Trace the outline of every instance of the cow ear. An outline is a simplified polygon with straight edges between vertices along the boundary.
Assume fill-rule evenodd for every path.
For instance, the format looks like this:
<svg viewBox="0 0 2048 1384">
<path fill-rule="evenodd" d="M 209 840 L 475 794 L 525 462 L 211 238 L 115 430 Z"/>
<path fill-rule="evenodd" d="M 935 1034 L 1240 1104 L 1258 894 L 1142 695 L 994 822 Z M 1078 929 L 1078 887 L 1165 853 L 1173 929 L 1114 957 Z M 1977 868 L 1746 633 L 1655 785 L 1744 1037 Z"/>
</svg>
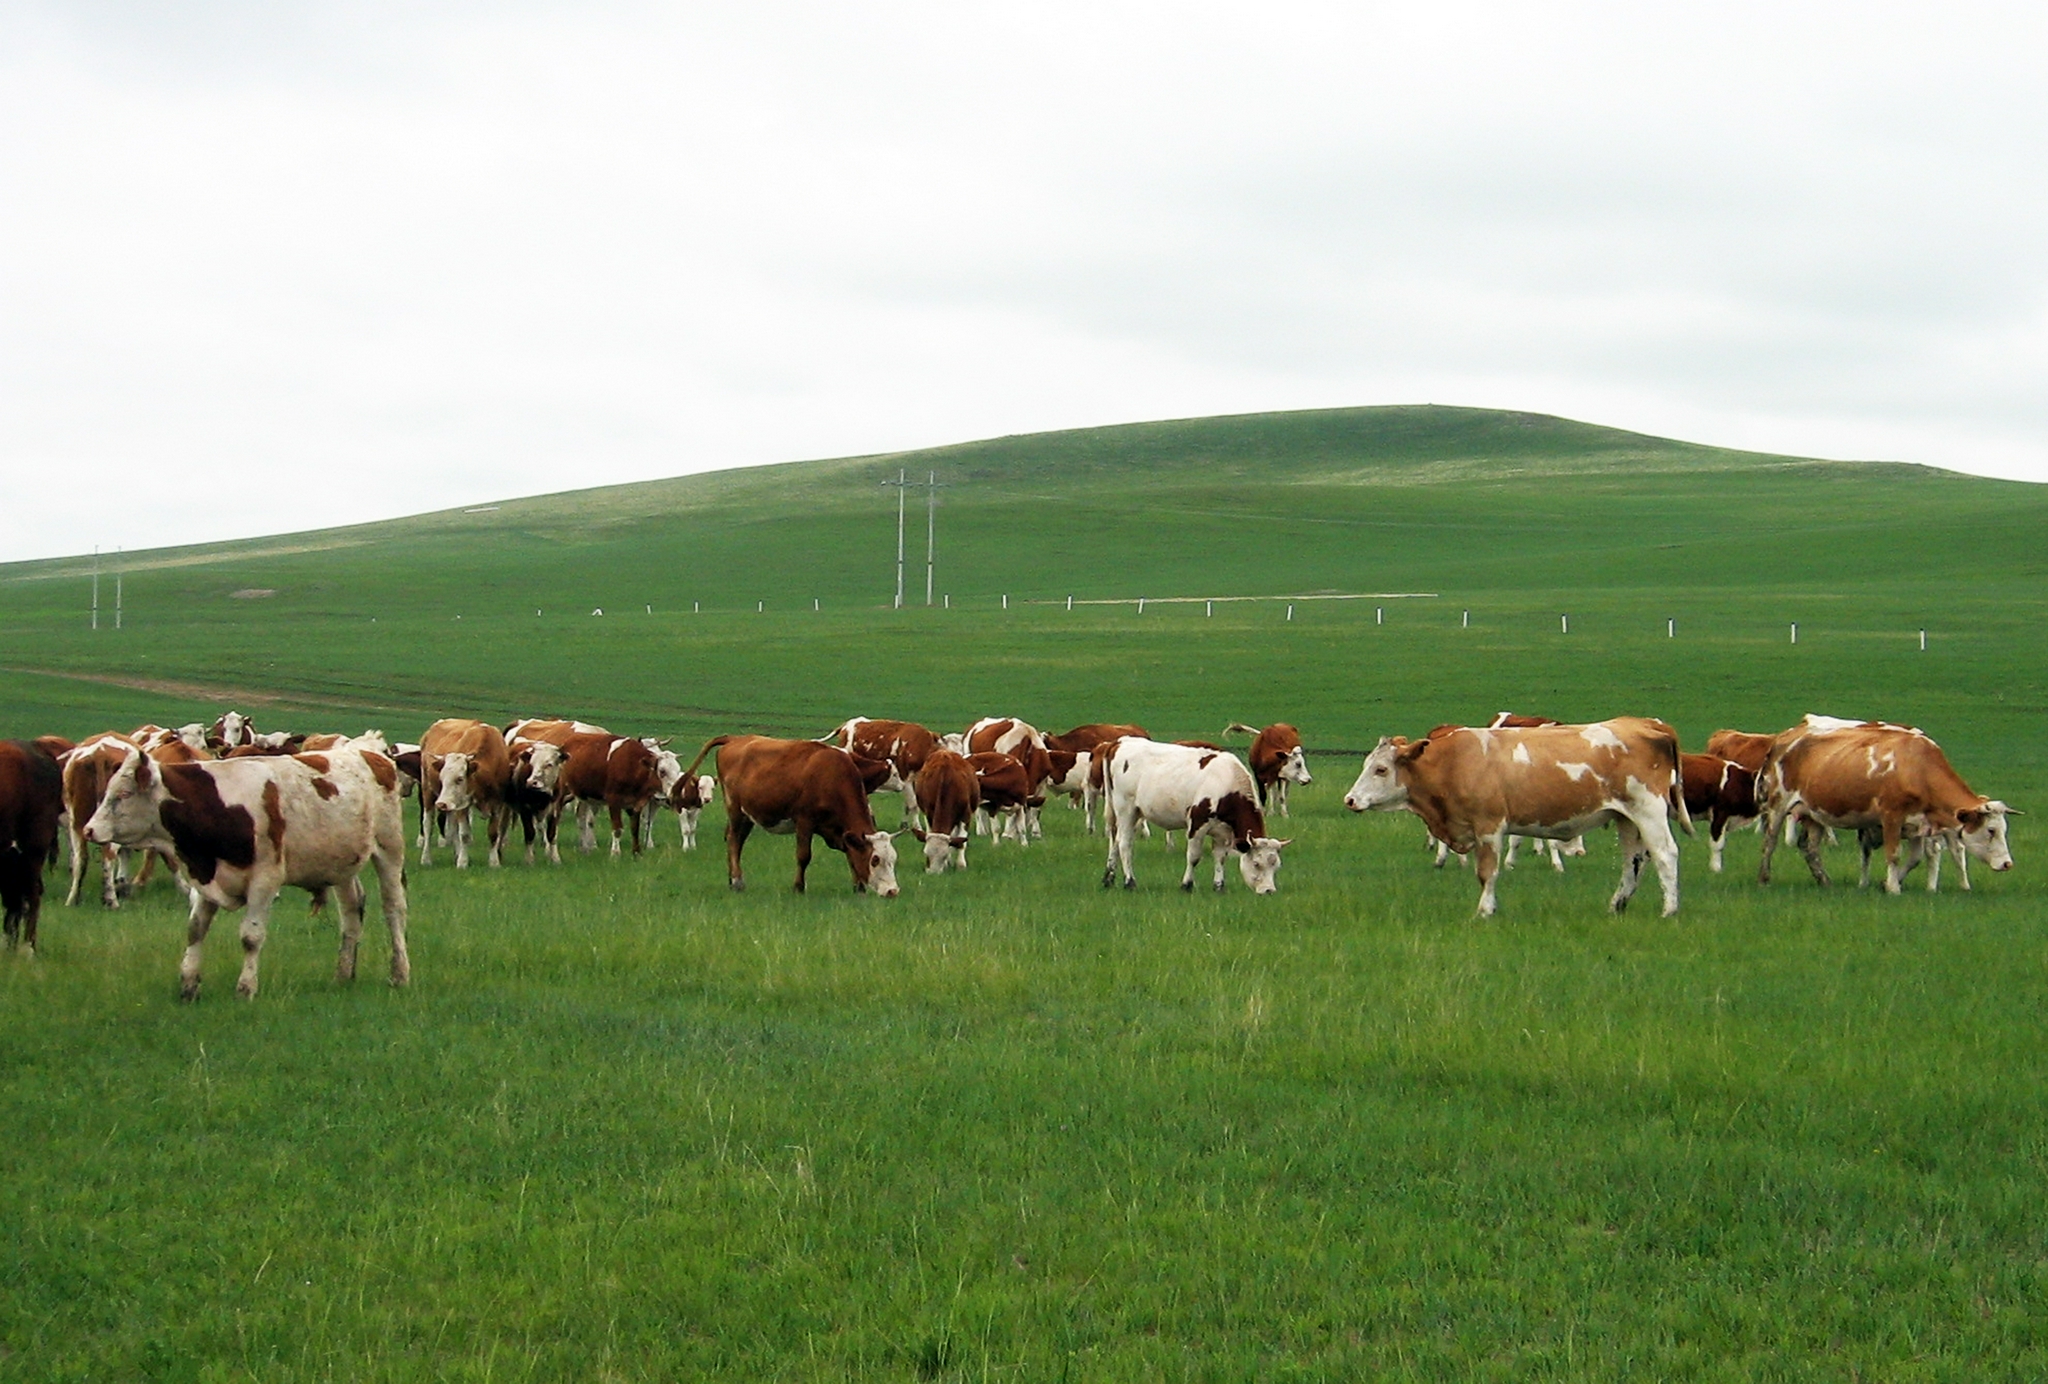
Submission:
<svg viewBox="0 0 2048 1384">
<path fill-rule="evenodd" d="M 139 753 L 136 775 L 136 784 L 139 789 L 148 790 L 151 786 L 152 781 L 151 776 L 153 762 L 146 753 Z"/>
<path fill-rule="evenodd" d="M 1981 828 L 1988 816 L 1984 811 L 1977 809 L 1963 809 L 1958 811 L 1956 815 L 1958 823 L 1967 831 L 1973 832 Z"/>
<path fill-rule="evenodd" d="M 922 843 L 928 841 L 928 833 L 922 829 L 911 828 L 910 829 L 916 840 Z"/>
<path fill-rule="evenodd" d="M 1427 752 L 1429 748 L 1434 742 L 1426 738 L 1398 750 L 1396 756 L 1397 763 L 1412 764 Z"/>
</svg>

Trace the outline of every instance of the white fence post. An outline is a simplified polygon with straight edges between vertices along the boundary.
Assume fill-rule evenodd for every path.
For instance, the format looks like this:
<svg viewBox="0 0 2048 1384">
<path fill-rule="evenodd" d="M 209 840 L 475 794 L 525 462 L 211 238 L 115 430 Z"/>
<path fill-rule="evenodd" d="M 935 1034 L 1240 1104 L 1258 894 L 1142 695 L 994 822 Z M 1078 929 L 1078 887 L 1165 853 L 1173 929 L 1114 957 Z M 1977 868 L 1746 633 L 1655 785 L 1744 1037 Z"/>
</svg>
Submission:
<svg viewBox="0 0 2048 1384">
<path fill-rule="evenodd" d="M 1790 643 L 1796 645 L 1798 641 L 1798 626 L 1797 622 L 1790 622 Z"/>
</svg>

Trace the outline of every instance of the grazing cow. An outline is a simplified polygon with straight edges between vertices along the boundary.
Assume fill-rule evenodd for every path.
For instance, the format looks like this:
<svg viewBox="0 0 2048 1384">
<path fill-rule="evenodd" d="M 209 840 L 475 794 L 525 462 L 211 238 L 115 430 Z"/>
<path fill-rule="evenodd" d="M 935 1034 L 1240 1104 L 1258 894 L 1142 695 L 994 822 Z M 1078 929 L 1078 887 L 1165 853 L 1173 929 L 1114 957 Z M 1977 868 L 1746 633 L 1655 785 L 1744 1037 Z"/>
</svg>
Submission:
<svg viewBox="0 0 2048 1384">
<path fill-rule="evenodd" d="M 966 870 L 970 819 L 981 801 L 981 784 L 973 764 L 954 752 L 934 749 L 918 772 L 916 795 L 928 826 L 912 830 L 924 848 L 928 873 L 940 874 L 950 867 Z"/>
<path fill-rule="evenodd" d="M 1758 881 L 1767 884 L 1779 830 L 1790 821 L 1800 823 L 1800 844 L 1816 884 L 1830 883 L 1819 852 L 1819 827 L 1849 828 L 1883 846 L 1887 864 L 1885 891 L 1898 895 L 1904 877 L 1933 843 L 1952 844 L 2002 872 L 2012 868 L 2006 820 L 2013 810 L 1968 788 L 1932 739 L 1915 728 L 1880 722 L 1851 722 L 1811 716 L 1778 736 L 1757 781 L 1757 796 L 1766 817 Z"/>
<path fill-rule="evenodd" d="M 557 780 L 550 839 L 557 833 L 560 813 L 572 803 L 577 806 L 584 830 L 578 847 L 586 851 L 595 847 L 591 818 L 584 816 L 585 804 L 606 808 L 611 826 L 610 854 L 616 858 L 622 854 L 622 835 L 629 827 L 633 853 L 637 856 L 642 850 L 641 819 L 654 801 L 672 791 L 682 772 L 673 755 L 665 757 L 645 740 L 602 733 L 572 733 L 561 747 L 565 757 Z"/>
<path fill-rule="evenodd" d="M 1225 734 L 1245 734 L 1254 737 L 1247 759 L 1257 784 L 1261 809 L 1276 803 L 1281 816 L 1288 816 L 1288 787 L 1290 783 L 1306 785 L 1312 782 L 1298 730 L 1292 724 L 1276 723 L 1259 730 L 1243 723 L 1233 722 L 1225 730 Z"/>
<path fill-rule="evenodd" d="M 1107 797 L 1104 820 L 1109 849 L 1103 879 L 1104 888 L 1113 885 L 1120 865 L 1125 889 L 1135 888 L 1131 849 L 1141 819 L 1165 829 L 1186 831 L 1186 866 L 1180 887 L 1191 890 L 1205 840 L 1213 848 L 1215 890 L 1225 889 L 1225 858 L 1235 851 L 1245 884 L 1258 895 L 1276 892 L 1281 850 L 1290 840 L 1267 836 L 1254 780 L 1243 762 L 1230 752 L 1156 742 L 1136 736 L 1119 738 L 1102 747 Z"/>
<path fill-rule="evenodd" d="M 1681 754 L 1683 790 L 1688 814 L 1696 820 L 1704 816 L 1710 823 L 1710 870 L 1715 873 L 1722 873 L 1725 834 L 1757 819 L 1756 773 L 1716 754 Z"/>
<path fill-rule="evenodd" d="M 741 860 L 745 842 L 754 828 L 796 836 L 796 892 L 803 892 L 814 836 L 845 855 L 857 890 L 892 898 L 900 891 L 895 875 L 896 853 L 890 834 L 876 830 L 859 762 L 848 752 L 810 740 L 784 740 L 752 735 L 730 735 L 710 739 L 684 773 L 693 777 L 705 756 L 716 750 L 717 780 L 726 800 L 729 883 L 734 890 L 745 889 Z"/>
<path fill-rule="evenodd" d="M 716 779 L 709 775 L 681 774 L 668 800 L 679 816 L 682 850 L 695 850 L 697 845 L 697 833 L 702 810 L 711 803 L 715 795 Z"/>
<path fill-rule="evenodd" d="M 992 752 L 1010 755 L 1024 767 L 1028 782 L 1027 801 L 1018 819 L 1019 831 L 1027 830 L 1033 835 L 1043 835 L 1036 808 L 1028 799 L 1036 798 L 1042 803 L 1040 787 L 1053 776 L 1053 764 L 1042 733 L 1028 723 L 1014 718 L 983 718 L 970 725 L 965 733 L 965 748 L 959 752 L 967 756 Z"/>
<path fill-rule="evenodd" d="M 188 942 L 180 967 L 182 999 L 196 999 L 200 985 L 203 942 L 219 909 L 246 908 L 240 931 L 245 957 L 236 992 L 247 999 L 257 993 L 259 960 L 274 899 L 285 886 L 339 894 L 341 919 L 337 982 L 353 981 L 366 896 L 359 872 L 373 863 L 392 946 L 391 984 L 408 984 L 403 830 L 395 765 L 376 751 L 341 749 L 322 754 L 159 765 L 142 753 L 130 752 L 86 828 L 90 840 L 173 851 L 192 884 Z"/>
<path fill-rule="evenodd" d="M 1099 795 L 1100 773 L 1095 769 L 1096 750 L 1110 741 L 1126 736 L 1150 739 L 1150 732 L 1140 725 L 1096 723 L 1076 727 L 1061 735 L 1047 734 L 1042 737 L 1051 762 L 1051 774 L 1047 789 L 1068 796 L 1070 807 L 1078 806 L 1084 814 L 1084 830 L 1089 834 L 1095 833 L 1094 811 Z"/>
<path fill-rule="evenodd" d="M 468 868 L 472 812 L 484 818 L 491 868 L 501 866 L 503 838 L 509 823 L 510 756 L 505 740 L 498 728 L 475 720 L 443 719 L 429 727 L 421 743 L 422 825 L 419 863 L 428 867 L 435 820 L 444 816 L 456 851 L 456 869 Z"/>
<path fill-rule="evenodd" d="M 525 844 L 525 863 L 534 864 L 536 833 L 542 837 L 549 863 L 561 864 L 556 837 L 556 794 L 565 753 L 560 746 L 543 741 L 515 740 L 507 743 L 510 767 L 507 805 L 520 821 Z"/>
<path fill-rule="evenodd" d="M 914 722 L 853 717 L 822 739 L 824 743 L 832 744 L 870 759 L 885 760 L 894 766 L 900 779 L 904 805 L 903 824 L 907 827 L 919 824 L 921 810 L 914 782 L 930 755 L 939 745 L 938 737 L 926 727 Z"/>
<path fill-rule="evenodd" d="M 1692 832 L 1681 791 L 1677 734 L 1664 722 L 1643 718 L 1620 718 L 1595 724 L 1503 728 L 1457 728 L 1413 742 L 1387 736 L 1370 753 L 1344 803 L 1354 811 L 1407 809 L 1421 817 L 1434 836 L 1462 854 L 1471 853 L 1482 887 L 1479 916 L 1493 916 L 1501 855 L 1509 834 L 1564 840 L 1611 821 L 1616 827 L 1624 859 L 1621 881 L 1609 907 L 1621 912 L 1636 889 L 1646 857 L 1655 863 L 1667 917 L 1678 909 L 1678 849 L 1669 826 L 1673 816 L 1688 833 Z"/>
<path fill-rule="evenodd" d="M 33 957 L 37 943 L 44 870 L 58 839 L 58 821 L 65 808 L 62 773 L 55 759 L 35 742 L 0 740 L 0 908 L 4 908 L 4 936 L 7 946 L 19 945 Z"/>
<path fill-rule="evenodd" d="M 1008 836 L 1026 847 L 1030 842 L 1025 818 L 1032 796 L 1029 776 L 1024 764 L 1012 755 L 999 752 L 982 752 L 966 756 L 965 760 L 976 777 L 978 789 L 978 811 L 972 815 L 978 824 L 985 819 L 992 846 Z"/>
</svg>

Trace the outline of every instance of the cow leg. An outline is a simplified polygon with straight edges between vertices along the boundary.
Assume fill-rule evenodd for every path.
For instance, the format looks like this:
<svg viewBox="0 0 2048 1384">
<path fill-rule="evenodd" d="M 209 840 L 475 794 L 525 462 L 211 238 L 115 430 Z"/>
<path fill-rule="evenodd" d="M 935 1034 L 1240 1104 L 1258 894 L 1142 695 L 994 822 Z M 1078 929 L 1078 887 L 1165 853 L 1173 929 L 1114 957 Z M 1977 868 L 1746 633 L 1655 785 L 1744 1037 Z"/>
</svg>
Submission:
<svg viewBox="0 0 2048 1384">
<path fill-rule="evenodd" d="M 1968 868 L 1968 853 L 1961 831 L 1956 831 L 1945 834 L 1945 841 L 1955 857 L 1956 869 L 1960 888 L 1966 892 L 1971 891 L 1971 886 Z"/>
<path fill-rule="evenodd" d="M 806 819 L 799 817 L 795 823 L 795 859 L 796 867 L 794 890 L 800 894 L 805 892 L 805 878 L 808 865 L 812 857 L 812 827 Z"/>
<path fill-rule="evenodd" d="M 1887 814 L 1883 821 L 1882 840 L 1886 861 L 1885 891 L 1895 896 L 1901 893 L 1904 874 L 1911 866 L 1902 866 L 1900 851 L 1903 822 L 1898 818 Z"/>
<path fill-rule="evenodd" d="M 1212 848 L 1214 860 L 1214 874 L 1213 885 L 1216 892 L 1221 893 L 1225 891 L 1225 863 L 1231 853 L 1231 841 L 1225 837 L 1217 836 L 1212 838 Z"/>
<path fill-rule="evenodd" d="M 1121 868 L 1123 887 L 1130 890 L 1136 886 L 1132 866 L 1132 842 L 1138 817 L 1135 810 L 1127 814 L 1119 811 L 1114 813 L 1106 806 L 1104 816 L 1105 831 L 1109 839 L 1109 857 L 1103 880 L 1104 887 L 1110 887 L 1115 881 L 1117 869 Z"/>
<path fill-rule="evenodd" d="M 1823 835 L 1822 829 L 1810 819 L 1801 818 L 1799 822 L 1799 844 L 1816 884 L 1824 887 L 1829 885 L 1830 881 L 1821 854 Z"/>
<path fill-rule="evenodd" d="M 1869 884 L 1870 862 L 1872 856 L 1882 845 L 1882 834 L 1867 827 L 1858 830 L 1858 842 L 1860 853 L 1859 888 L 1867 888 Z"/>
<path fill-rule="evenodd" d="M 340 940 L 336 971 L 336 983 L 351 983 L 355 980 L 358 946 L 363 924 L 366 893 L 359 877 L 347 880 L 335 890 L 339 896 Z"/>
<path fill-rule="evenodd" d="M 466 870 L 469 863 L 469 847 L 472 837 L 471 810 L 466 808 L 451 814 L 450 833 L 453 837 L 455 856 L 455 869 Z"/>
<path fill-rule="evenodd" d="M 913 828 L 928 829 L 928 823 L 924 819 L 918 804 L 912 780 L 906 775 L 902 792 L 903 806 L 902 828 Z"/>
<path fill-rule="evenodd" d="M 615 860 L 621 857 L 622 808 L 615 804 L 607 804 L 607 811 L 611 830 L 609 854 Z M 633 826 L 637 836 L 637 821 Z M 637 853 L 637 840 L 635 847 Z"/>
<path fill-rule="evenodd" d="M 633 853 L 637 858 L 642 852 L 642 833 L 643 823 L 649 819 L 653 810 L 651 803 L 647 809 L 627 808 L 626 813 L 631 829 L 631 839 L 633 843 Z"/>
<path fill-rule="evenodd" d="M 420 810 L 419 833 L 417 843 L 421 865 L 427 868 L 431 863 L 431 839 L 429 827 L 430 816 L 438 814 L 431 814 L 427 799 L 428 790 L 423 783 L 420 792 Z"/>
<path fill-rule="evenodd" d="M 1504 870 L 1512 870 L 1515 866 L 1521 838 L 1514 835 L 1507 835 L 1506 840 L 1506 846 L 1504 854 L 1501 860 L 1500 868 Z"/>
<path fill-rule="evenodd" d="M 406 942 L 408 915 L 408 900 L 404 871 L 402 837 L 393 850 L 373 854 L 373 863 L 377 872 L 381 907 L 389 933 L 391 947 L 390 984 L 395 988 L 409 985 L 410 965 Z"/>
<path fill-rule="evenodd" d="M 491 868 L 501 868 L 504 842 L 509 834 L 510 820 L 509 808 L 502 803 L 493 807 L 483 814 L 486 827 L 489 850 L 488 863 Z"/>
<path fill-rule="evenodd" d="M 1470 855 L 1477 877 L 1482 885 L 1478 913 L 1482 917 L 1493 917 L 1497 911 L 1497 886 L 1503 842 L 1501 833 L 1496 833 L 1477 840 Z"/>
<path fill-rule="evenodd" d="M 579 850 L 588 853 L 595 850 L 595 809 L 588 801 L 577 800 L 576 809 L 579 825 Z"/>
<path fill-rule="evenodd" d="M 1289 791 L 1289 785 L 1286 779 L 1276 781 L 1275 788 L 1275 797 L 1279 813 L 1283 817 L 1291 816 L 1288 803 Z"/>
<path fill-rule="evenodd" d="M 745 885 L 741 865 L 741 859 L 744 843 L 752 829 L 752 820 L 729 807 L 726 836 L 728 848 L 729 884 L 733 890 L 744 891 Z"/>
<path fill-rule="evenodd" d="M 1771 861 L 1789 814 L 1781 810 L 1767 810 L 1759 820 L 1759 828 L 1761 837 L 1758 879 L 1759 885 L 1769 885 L 1771 877 Z"/>
<path fill-rule="evenodd" d="M 1204 842 L 1207 835 L 1205 831 L 1189 830 L 1186 835 L 1186 844 L 1185 855 L 1186 865 L 1181 885 L 1183 891 L 1192 892 L 1194 876 L 1202 854 Z"/>
<path fill-rule="evenodd" d="M 1565 868 L 1563 863 L 1562 844 L 1555 840 L 1550 840 L 1545 843 L 1545 850 L 1555 871 L 1562 874 Z"/>
<path fill-rule="evenodd" d="M 77 906 L 87 865 L 86 844 L 82 829 L 74 825 L 67 831 L 70 847 L 70 881 L 65 903 L 67 907 Z"/>
<path fill-rule="evenodd" d="M 245 999 L 253 999 L 257 993 L 260 954 L 266 939 L 268 914 L 278 891 L 276 884 L 265 882 L 250 888 L 239 932 L 244 954 L 244 962 L 236 987 L 237 995 Z"/>
<path fill-rule="evenodd" d="M 1610 898 L 1610 911 L 1617 914 L 1625 910 L 1639 884 L 1643 864 L 1648 854 L 1641 831 L 1636 823 L 1624 816 L 1616 821 L 1617 842 L 1622 859 L 1622 870 L 1616 893 Z"/>
<path fill-rule="evenodd" d="M 1710 871 L 1716 874 L 1723 873 L 1723 852 L 1725 837 L 1729 824 L 1729 815 L 1718 804 L 1710 810 Z"/>
<path fill-rule="evenodd" d="M 191 1001 L 197 998 L 201 982 L 203 944 L 219 906 L 195 892 L 188 920 L 188 943 L 180 964 L 180 996 L 182 1000 Z"/>
</svg>

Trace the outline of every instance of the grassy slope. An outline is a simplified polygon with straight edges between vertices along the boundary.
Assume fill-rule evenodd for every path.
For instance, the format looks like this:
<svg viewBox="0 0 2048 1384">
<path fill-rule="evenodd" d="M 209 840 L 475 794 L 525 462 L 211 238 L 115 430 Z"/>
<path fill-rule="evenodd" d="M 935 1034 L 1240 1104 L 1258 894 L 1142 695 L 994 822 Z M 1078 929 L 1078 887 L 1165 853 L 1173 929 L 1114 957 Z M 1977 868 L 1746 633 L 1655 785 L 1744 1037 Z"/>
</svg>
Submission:
<svg viewBox="0 0 2048 1384">
<path fill-rule="evenodd" d="M 238 948 L 217 932 L 199 1007 L 168 1003 L 181 924 L 162 888 L 119 915 L 50 909 L 42 962 L 0 964 L 0 1105 L 17 1135 L 0 1159 L 0 1377 L 917 1377 L 1787 1376 L 2024 1377 L 2041 1372 L 2042 1011 L 2048 992 L 2048 913 L 2026 824 L 2019 870 L 1966 896 L 1886 898 L 1753 881 L 1753 838 L 1717 880 L 1689 845 L 1682 918 L 1606 920 L 1611 845 L 1561 879 L 1525 866 L 1508 881 L 1500 923 L 1473 925 L 1470 877 L 1429 872 L 1410 819 L 1347 819 L 1335 802 L 1355 765 L 1322 759 L 1276 900 L 1178 896 L 1156 847 L 1134 898 L 1096 889 L 1098 849 L 1058 810 L 1030 858 L 982 851 L 969 877 L 912 881 L 893 906 L 845 897 L 838 858 L 822 853 L 809 899 L 783 895 L 788 843 L 756 839 L 749 894 L 726 895 L 717 851 L 493 875 L 414 870 L 415 991 L 333 990 L 327 934 L 281 910 L 257 1004 L 227 1003 Z M 2045 801 L 2042 491 L 1927 472 L 1743 456 L 1544 419 L 1451 410 L 1367 410 L 1137 426 L 627 487 L 186 555 L 128 578 L 131 629 L 88 636 L 63 563 L 0 570 L 7 666 L 150 680 L 171 691 L 0 672 L 11 734 L 210 714 L 212 687 L 262 693 L 258 721 L 418 728 L 435 714 L 567 710 L 650 731 L 818 730 L 855 711 L 954 723 L 999 708 L 1052 724 L 1131 715 L 1178 735 L 1285 716 L 1327 747 L 1512 706 L 1574 717 L 1652 710 L 1695 740 L 1717 725 L 1776 726 L 1809 709 L 1884 714 L 1929 726 L 1971 780 L 2028 807 Z M 875 481 L 898 468 L 943 468 L 946 612 L 887 611 L 892 503 Z M 1435 601 L 1298 605 L 1060 609 L 1059 596 L 1295 593 L 1320 589 L 1441 591 Z"/>
</svg>

